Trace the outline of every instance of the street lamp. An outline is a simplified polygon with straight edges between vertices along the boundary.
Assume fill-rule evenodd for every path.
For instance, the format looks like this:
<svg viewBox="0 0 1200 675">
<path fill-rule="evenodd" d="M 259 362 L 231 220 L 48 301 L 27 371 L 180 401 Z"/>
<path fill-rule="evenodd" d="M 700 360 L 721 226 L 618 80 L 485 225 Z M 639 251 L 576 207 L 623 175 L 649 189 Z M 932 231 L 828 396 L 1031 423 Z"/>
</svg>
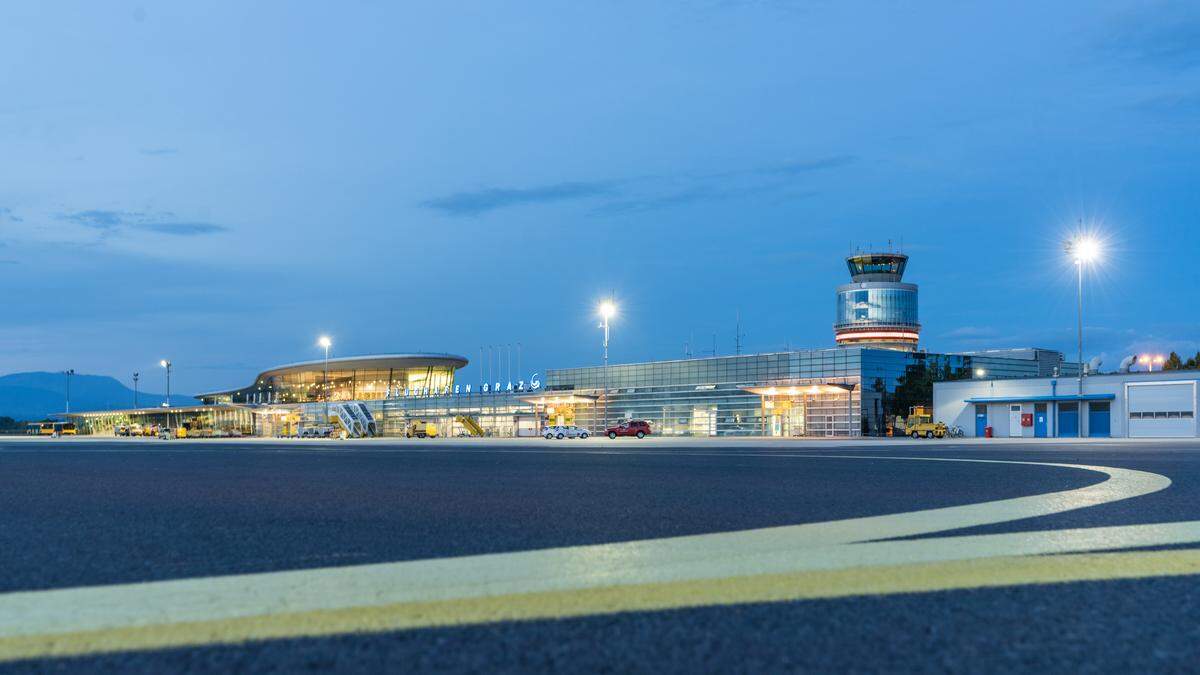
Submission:
<svg viewBox="0 0 1200 675">
<path fill-rule="evenodd" d="M 1089 264 L 1097 260 L 1101 254 L 1101 242 L 1093 236 L 1081 233 L 1066 242 L 1065 248 L 1067 253 L 1073 260 L 1077 269 L 1077 328 L 1078 350 L 1078 394 L 1082 399 L 1083 391 L 1083 269 L 1085 264 Z"/>
<path fill-rule="evenodd" d="M 134 408 L 136 409 L 138 406 L 138 383 L 140 376 L 139 372 L 135 372 L 132 377 L 134 388 Z"/>
<path fill-rule="evenodd" d="M 603 423 L 600 430 L 602 432 L 608 428 L 608 400 L 609 396 L 608 385 L 608 355 L 610 331 L 610 319 L 616 314 L 616 304 L 610 299 L 600 303 L 598 311 L 602 319 L 603 339 L 603 364 L 604 396 Z"/>
<path fill-rule="evenodd" d="M 165 359 L 160 361 L 159 365 L 165 369 L 166 377 L 166 397 L 163 406 L 169 408 L 170 406 L 170 377 L 171 369 L 173 364 L 168 360 Z"/>
<path fill-rule="evenodd" d="M 976 378 L 982 378 L 986 375 L 986 371 L 982 368 L 977 368 L 974 373 Z"/>
<path fill-rule="evenodd" d="M 330 395 L 328 378 L 329 360 L 329 352 L 332 345 L 331 337 L 323 335 L 318 338 L 318 346 L 322 347 L 325 351 L 325 355 L 323 375 L 323 383 L 325 410 L 325 424 L 329 424 L 329 408 L 328 404 Z"/>
<path fill-rule="evenodd" d="M 65 405 L 65 411 L 68 415 L 70 412 L 70 381 L 71 377 L 75 372 L 72 368 L 62 372 L 66 378 Z"/>
</svg>

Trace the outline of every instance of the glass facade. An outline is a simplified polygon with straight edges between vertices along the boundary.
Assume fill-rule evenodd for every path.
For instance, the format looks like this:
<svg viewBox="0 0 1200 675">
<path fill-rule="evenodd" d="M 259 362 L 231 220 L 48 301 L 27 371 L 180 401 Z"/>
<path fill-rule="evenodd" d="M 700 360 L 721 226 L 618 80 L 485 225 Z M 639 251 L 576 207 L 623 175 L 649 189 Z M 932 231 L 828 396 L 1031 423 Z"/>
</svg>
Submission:
<svg viewBox="0 0 1200 675">
<path fill-rule="evenodd" d="M 916 405 L 931 405 L 933 382 L 978 377 L 986 378 L 1029 377 L 1051 372 L 1068 375 L 1075 371 L 1058 352 L 1047 350 L 1009 350 L 971 354 L 940 354 L 861 346 L 852 347 L 547 370 L 544 387 L 538 391 L 483 393 L 453 386 L 455 363 L 427 362 L 407 367 L 330 368 L 330 400 L 360 400 L 372 411 L 383 436 L 402 436 L 411 422 L 437 425 L 439 435 L 535 436 L 547 425 L 576 424 L 597 434 L 625 419 L 648 420 L 656 436 L 846 437 L 887 434 Z M 83 433 L 95 433 L 121 422 L 151 421 L 168 414 L 195 428 L 267 435 L 289 435 L 298 425 L 329 424 L 322 396 L 323 371 L 299 364 L 263 373 L 251 387 L 212 396 L 238 397 L 236 402 L 184 410 L 148 410 L 105 413 L 85 421 Z M 370 357 L 356 363 L 370 366 Z"/>
<path fill-rule="evenodd" d="M 838 288 L 835 328 L 839 330 L 850 328 L 896 327 L 919 329 L 917 288 L 908 284 L 864 283 Z"/>
<path fill-rule="evenodd" d="M 468 362 L 460 357 L 430 355 L 348 358 L 331 360 L 327 374 L 322 360 L 278 368 L 260 373 L 252 385 L 236 390 L 199 395 L 204 403 L 262 404 L 316 402 L 321 401 L 377 400 L 408 393 L 426 395 L 447 391 L 453 386 L 455 370 Z"/>
<path fill-rule="evenodd" d="M 576 423 L 598 432 L 624 419 L 643 419 L 650 422 L 656 434 L 675 436 L 750 436 L 857 435 L 858 426 L 857 384 L 861 361 L 860 349 L 832 349 L 696 359 L 610 366 L 606 375 L 603 366 L 546 371 L 546 392 L 595 392 L 597 403 L 579 411 Z M 780 389 L 770 395 L 750 389 L 773 384 Z"/>
<path fill-rule="evenodd" d="M 1046 367 L 1041 358 L 1062 361 L 1058 352 L 1038 352 L 1038 358 L 983 357 L 899 351 L 881 348 L 847 347 L 819 350 L 616 365 L 608 367 L 589 367 L 546 371 L 546 393 L 590 393 L 596 395 L 596 404 L 575 409 L 576 423 L 597 432 L 624 419 L 647 419 L 658 434 L 686 436 L 836 436 L 885 435 L 897 416 L 908 416 L 910 407 L 932 403 L 932 382 L 974 377 L 977 369 L 986 369 L 986 377 L 1028 377 Z"/>
<path fill-rule="evenodd" d="M 901 254 L 862 254 L 848 257 L 846 261 L 848 269 L 852 277 L 857 278 L 866 275 L 887 275 L 898 280 L 903 276 L 908 258 Z"/>
</svg>

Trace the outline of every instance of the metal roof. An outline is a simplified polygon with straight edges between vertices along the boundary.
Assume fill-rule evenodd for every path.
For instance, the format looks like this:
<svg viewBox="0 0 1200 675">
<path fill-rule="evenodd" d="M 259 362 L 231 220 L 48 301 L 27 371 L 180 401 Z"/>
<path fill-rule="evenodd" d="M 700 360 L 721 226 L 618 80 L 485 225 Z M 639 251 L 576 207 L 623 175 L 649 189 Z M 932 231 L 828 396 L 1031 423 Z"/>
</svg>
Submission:
<svg viewBox="0 0 1200 675">
<path fill-rule="evenodd" d="M 1037 402 L 1058 402 L 1115 400 L 1115 394 L 1111 393 L 1102 393 L 1104 394 L 1063 395 L 1023 396 L 970 398 L 963 401 L 967 403 L 1014 403 Z"/>
<path fill-rule="evenodd" d="M 414 352 L 416 353 L 368 355 L 330 358 L 328 364 L 330 370 L 371 369 L 406 368 L 427 366 L 449 366 L 456 369 L 464 367 L 469 363 L 465 357 L 451 354 Z M 249 385 L 230 389 L 194 394 L 196 398 L 233 393 L 254 387 L 259 381 L 269 376 L 308 371 L 323 372 L 327 363 L 323 358 L 277 366 L 260 372 Z"/>
<path fill-rule="evenodd" d="M 87 411 L 67 413 L 65 412 L 53 413 L 52 416 L 65 417 L 98 417 L 110 415 L 153 414 L 173 414 L 208 411 L 215 411 L 241 409 L 250 410 L 248 406 L 237 404 L 222 404 L 176 406 L 166 407 L 166 406 Z"/>
</svg>

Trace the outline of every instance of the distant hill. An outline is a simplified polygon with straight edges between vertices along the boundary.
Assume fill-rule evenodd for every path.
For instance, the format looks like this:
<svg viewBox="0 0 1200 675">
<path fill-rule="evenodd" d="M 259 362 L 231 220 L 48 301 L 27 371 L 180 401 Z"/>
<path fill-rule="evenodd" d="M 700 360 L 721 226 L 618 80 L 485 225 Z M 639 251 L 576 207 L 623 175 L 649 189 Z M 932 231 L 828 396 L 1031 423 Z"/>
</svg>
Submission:
<svg viewBox="0 0 1200 675">
<path fill-rule="evenodd" d="M 66 377 L 62 373 L 40 372 L 26 372 L 0 376 L 0 416 L 7 416 L 19 420 L 41 420 L 53 413 L 64 412 L 65 402 Z M 71 377 L 71 412 L 132 408 L 134 399 L 133 390 L 110 376 L 77 374 Z M 148 407 L 161 404 L 165 398 L 163 394 L 138 391 L 138 401 L 141 407 Z M 188 405 L 198 403 L 194 397 L 172 393 L 171 400 L 172 405 Z"/>
</svg>

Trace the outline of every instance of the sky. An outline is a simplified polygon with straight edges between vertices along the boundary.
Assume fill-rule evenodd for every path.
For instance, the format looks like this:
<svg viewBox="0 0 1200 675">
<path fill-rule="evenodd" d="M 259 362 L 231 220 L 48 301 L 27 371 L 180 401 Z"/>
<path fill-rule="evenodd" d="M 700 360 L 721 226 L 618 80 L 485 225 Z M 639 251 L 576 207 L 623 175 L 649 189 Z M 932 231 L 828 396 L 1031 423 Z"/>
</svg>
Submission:
<svg viewBox="0 0 1200 675">
<path fill-rule="evenodd" d="M 162 357 L 174 361 L 173 391 L 240 387 L 269 366 L 321 357 L 317 336 L 331 335 L 334 356 L 421 351 L 459 353 L 472 361 L 462 379 L 477 382 L 480 346 L 521 343 L 522 372 L 600 363 L 597 301 L 613 295 L 612 363 L 732 351 L 740 316 L 743 352 L 831 347 L 835 285 L 849 281 L 843 258 L 856 249 L 901 249 L 911 257 L 905 280 L 920 284 L 922 347 L 935 352 L 1036 345 L 1075 354 L 1075 274 L 1062 242 L 1082 227 L 1105 240 L 1104 255 L 1085 277 L 1085 352 L 1112 367 L 1128 352 L 1200 351 L 1196 260 L 1200 248 L 1200 5 L 1181 2 L 589 2 L 10 2 L 0 7 L 0 364 L 0 371 L 57 370 L 148 378 Z"/>
</svg>

